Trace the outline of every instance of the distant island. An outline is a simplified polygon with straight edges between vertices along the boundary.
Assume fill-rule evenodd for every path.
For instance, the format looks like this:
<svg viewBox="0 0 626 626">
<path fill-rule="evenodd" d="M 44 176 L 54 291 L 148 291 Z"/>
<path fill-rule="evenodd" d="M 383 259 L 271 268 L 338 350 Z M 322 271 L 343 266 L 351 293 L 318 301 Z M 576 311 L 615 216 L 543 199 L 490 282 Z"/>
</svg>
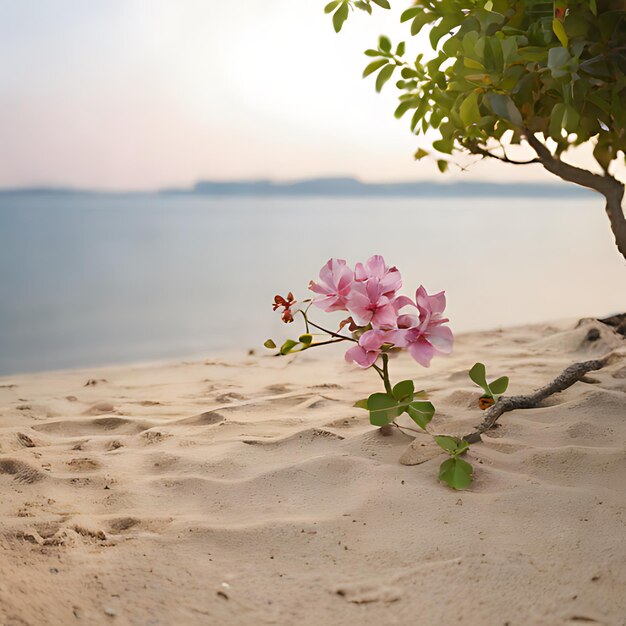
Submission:
<svg viewBox="0 0 626 626">
<path fill-rule="evenodd" d="M 39 187 L 0 189 L 0 195 L 48 194 L 61 195 L 93 194 L 114 195 L 147 195 L 224 196 L 269 197 L 286 196 L 397 197 L 533 197 L 555 198 L 587 196 L 593 192 L 584 188 L 565 183 L 513 183 L 465 182 L 440 183 L 429 181 L 399 182 L 393 183 L 366 183 L 350 177 L 304 179 L 292 182 L 279 182 L 270 180 L 212 181 L 200 181 L 190 188 L 166 188 L 152 192 L 106 192 L 69 188 Z"/>
<path fill-rule="evenodd" d="M 289 182 L 277 182 L 269 180 L 245 181 L 200 181 L 191 189 L 163 189 L 159 193 L 169 195 L 248 196 L 260 197 L 285 196 L 404 197 L 447 197 L 488 196 L 531 197 L 572 197 L 586 195 L 591 192 L 571 184 L 515 183 L 464 182 L 440 183 L 425 181 L 386 183 L 365 183 L 350 177 L 339 178 L 315 178 Z"/>
</svg>

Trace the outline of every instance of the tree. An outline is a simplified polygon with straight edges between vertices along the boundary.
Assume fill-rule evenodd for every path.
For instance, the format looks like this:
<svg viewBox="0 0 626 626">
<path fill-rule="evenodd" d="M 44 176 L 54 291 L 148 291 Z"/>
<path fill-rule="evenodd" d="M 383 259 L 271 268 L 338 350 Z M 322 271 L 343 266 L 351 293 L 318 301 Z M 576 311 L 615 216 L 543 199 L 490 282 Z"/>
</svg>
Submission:
<svg viewBox="0 0 626 626">
<path fill-rule="evenodd" d="M 389 38 L 381 35 L 377 48 L 364 51 L 370 59 L 363 76 L 375 75 L 377 92 L 395 75 L 400 95 L 395 115 L 399 118 L 411 112 L 410 130 L 417 135 L 433 128 L 441 135 L 431 146 L 439 153 L 450 155 L 460 151 L 519 165 L 537 163 L 564 180 L 595 190 L 604 196 L 607 213 L 618 250 L 626 259 L 626 219 L 623 211 L 624 183 L 615 176 L 616 164 L 626 159 L 626 0 L 418 0 L 401 14 L 400 21 L 407 24 L 413 37 L 427 26 L 433 53 L 428 59 L 421 54 L 411 62 L 405 60 L 405 41 L 393 46 Z M 339 32 L 352 9 L 359 9 L 371 14 L 373 5 L 390 10 L 388 0 L 333 0 L 324 10 L 332 15 L 334 29 Z M 602 174 L 571 165 L 561 158 L 569 148 L 590 143 L 593 147 L 593 155 Z M 536 157 L 521 161 L 508 157 L 505 146 L 525 143 L 531 147 Z M 437 162 L 442 173 L 448 166 L 448 160 L 440 157 Z M 430 154 L 420 147 L 415 156 L 416 160 Z"/>
</svg>

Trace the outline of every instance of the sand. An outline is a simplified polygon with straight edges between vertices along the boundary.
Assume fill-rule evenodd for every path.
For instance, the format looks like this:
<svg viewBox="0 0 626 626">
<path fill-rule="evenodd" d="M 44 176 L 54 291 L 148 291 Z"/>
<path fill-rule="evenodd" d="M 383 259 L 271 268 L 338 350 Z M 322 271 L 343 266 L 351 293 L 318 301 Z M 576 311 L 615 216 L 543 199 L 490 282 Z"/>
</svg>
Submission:
<svg viewBox="0 0 626 626">
<path fill-rule="evenodd" d="M 257 355 L 188 362 L 12 376 L 0 381 L 0 624 L 367 624 L 433 625 L 626 624 L 626 359 L 616 361 L 536 409 L 509 413 L 467 456 L 475 468 L 475 481 L 468 491 L 455 492 L 437 481 L 437 466 L 445 458 L 417 439 L 411 467 L 399 462 L 413 438 L 398 432 L 385 438 L 352 403 L 378 389 L 376 375 L 348 366 L 334 348 L 281 358 Z M 572 321 L 461 335 L 450 358 L 436 360 L 427 371 L 403 356 L 391 362 L 394 379 L 414 377 L 418 387 L 427 389 L 438 410 L 432 431 L 462 434 L 479 421 L 478 392 L 466 376 L 476 359 L 487 363 L 489 374 L 511 376 L 510 393 L 526 393 L 550 380 L 568 364 L 612 352 L 625 357 L 626 342 L 610 329 L 592 321 L 577 328 Z M 590 327 L 599 327 L 601 336 L 593 343 L 585 339 Z"/>
</svg>

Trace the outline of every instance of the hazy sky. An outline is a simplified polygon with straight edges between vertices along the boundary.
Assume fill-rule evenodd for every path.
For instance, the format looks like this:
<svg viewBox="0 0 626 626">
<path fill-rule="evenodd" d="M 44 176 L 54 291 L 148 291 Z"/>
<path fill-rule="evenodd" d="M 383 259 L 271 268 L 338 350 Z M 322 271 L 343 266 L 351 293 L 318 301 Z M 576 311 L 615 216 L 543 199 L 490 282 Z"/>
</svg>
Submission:
<svg viewBox="0 0 626 626">
<path fill-rule="evenodd" d="M 367 58 L 361 52 L 372 45 L 381 31 L 396 38 L 407 33 L 395 16 L 379 9 L 376 20 L 358 12 L 336 36 L 319 0 L 3 0 L 0 7 L 0 186 L 40 184 L 71 185 L 112 189 L 137 189 L 190 184 L 198 179 L 269 178 L 284 179 L 324 175 L 355 175 L 367 181 L 427 178 L 441 178 L 432 162 L 414 163 L 411 154 L 428 140 L 410 135 L 407 120 L 394 120 L 395 98 L 391 86 L 381 96 L 374 93 L 373 81 L 359 78 Z M 490 163 L 451 175 L 455 178 L 554 180 L 537 166 L 523 168 Z"/>
</svg>

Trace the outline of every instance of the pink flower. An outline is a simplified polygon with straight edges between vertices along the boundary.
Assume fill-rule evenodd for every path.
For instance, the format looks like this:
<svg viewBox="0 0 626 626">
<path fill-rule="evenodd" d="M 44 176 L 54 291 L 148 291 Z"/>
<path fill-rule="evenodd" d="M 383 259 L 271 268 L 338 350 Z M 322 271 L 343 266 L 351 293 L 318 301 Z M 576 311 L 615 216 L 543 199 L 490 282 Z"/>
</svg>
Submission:
<svg viewBox="0 0 626 626">
<path fill-rule="evenodd" d="M 374 364 L 381 353 L 381 346 L 388 341 L 388 332 L 380 330 L 368 330 L 359 337 L 358 344 L 347 351 L 345 355 L 346 361 L 355 363 L 360 367 L 367 368 Z"/>
<path fill-rule="evenodd" d="M 381 283 L 383 295 L 392 298 L 402 285 L 401 275 L 396 267 L 389 268 L 381 255 L 373 255 L 365 264 L 357 263 L 355 267 L 355 281 L 362 282 L 372 279 L 376 279 Z"/>
<path fill-rule="evenodd" d="M 428 295 L 424 287 L 420 286 L 416 292 L 416 302 L 420 315 L 420 322 L 431 324 L 436 323 L 440 324 L 450 321 L 446 318 L 442 318 L 443 311 L 445 310 L 446 304 L 445 290 L 431 296 Z"/>
<path fill-rule="evenodd" d="M 341 310 L 346 310 L 346 301 L 354 280 L 354 273 L 347 265 L 345 260 L 337 259 L 330 259 L 319 272 L 320 284 L 310 280 L 309 289 L 322 296 L 314 299 L 314 304 L 326 312 Z"/>
<path fill-rule="evenodd" d="M 347 309 L 358 319 L 356 320 L 361 326 L 371 323 L 374 328 L 396 328 L 397 311 L 389 297 L 384 295 L 385 287 L 377 278 L 370 278 L 365 282 L 353 282 L 347 301 Z"/>
<path fill-rule="evenodd" d="M 415 302 L 402 300 L 397 308 L 410 304 L 419 310 L 419 321 L 413 315 L 399 315 L 398 320 L 398 330 L 394 331 L 390 339 L 398 347 L 406 348 L 414 359 L 425 367 L 429 367 L 431 360 L 437 353 L 448 354 L 452 351 L 453 341 L 453 334 L 449 327 L 443 325 L 450 320 L 442 316 L 446 306 L 445 291 L 430 296 L 422 286 L 417 289 Z"/>
</svg>

